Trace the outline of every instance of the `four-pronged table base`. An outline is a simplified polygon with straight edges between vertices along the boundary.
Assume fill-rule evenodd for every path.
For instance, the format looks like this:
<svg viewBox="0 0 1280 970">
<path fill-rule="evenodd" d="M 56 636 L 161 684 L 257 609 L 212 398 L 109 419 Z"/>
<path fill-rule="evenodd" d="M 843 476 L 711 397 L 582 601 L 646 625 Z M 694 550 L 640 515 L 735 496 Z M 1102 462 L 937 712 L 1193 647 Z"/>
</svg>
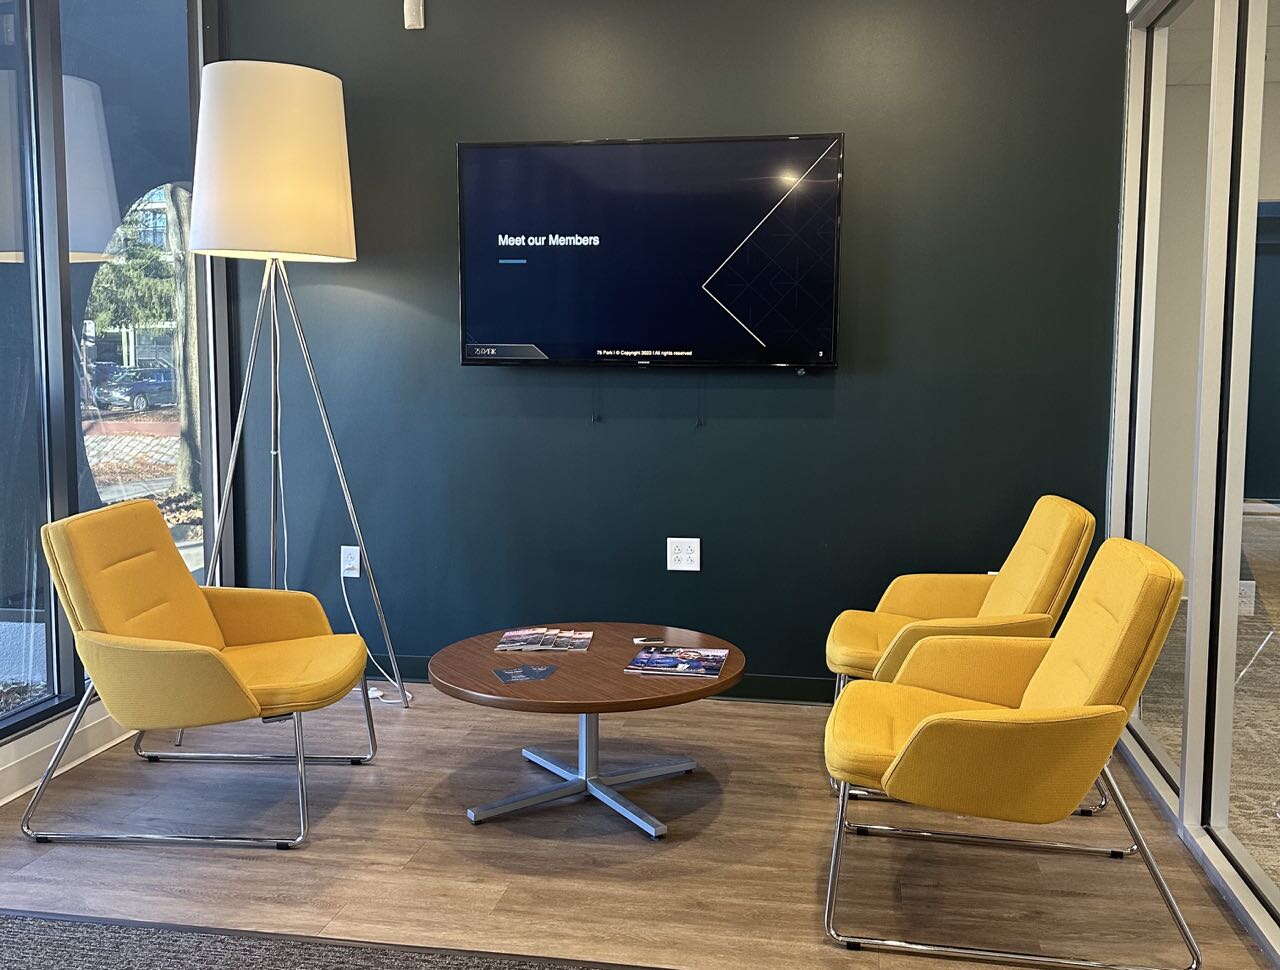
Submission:
<svg viewBox="0 0 1280 970">
<path fill-rule="evenodd" d="M 579 716 L 578 766 L 572 767 L 536 748 L 526 748 L 521 752 L 525 758 L 563 779 L 560 783 L 520 793 L 467 810 L 468 819 L 474 824 L 525 809 L 565 799 L 589 796 L 595 798 L 629 820 L 652 838 L 662 837 L 668 831 L 665 824 L 636 805 L 616 790 L 618 786 L 662 779 L 692 772 L 697 764 L 691 759 L 674 760 L 613 772 L 601 773 L 599 769 L 599 745 L 598 714 L 583 714 Z"/>
</svg>

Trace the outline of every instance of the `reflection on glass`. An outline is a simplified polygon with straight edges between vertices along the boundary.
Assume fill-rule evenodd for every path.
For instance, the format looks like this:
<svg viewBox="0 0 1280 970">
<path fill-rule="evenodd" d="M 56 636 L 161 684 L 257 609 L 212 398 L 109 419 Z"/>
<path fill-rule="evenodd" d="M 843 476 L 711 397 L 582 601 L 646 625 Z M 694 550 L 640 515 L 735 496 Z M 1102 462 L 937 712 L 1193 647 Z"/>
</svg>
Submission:
<svg viewBox="0 0 1280 970">
<path fill-rule="evenodd" d="M 72 252 L 71 283 L 81 422 L 78 449 L 82 509 L 140 497 L 153 498 L 160 506 L 190 570 L 202 579 L 204 566 L 203 505 L 200 438 L 201 376 L 195 266 L 187 247 L 191 168 L 185 4 L 142 4 L 135 8 L 67 0 L 60 4 L 63 47 L 69 233 Z"/>
<path fill-rule="evenodd" d="M 1158 248 L 1155 270 L 1155 317 L 1148 337 L 1153 345 L 1147 494 L 1134 499 L 1145 504 L 1145 541 L 1171 559 L 1189 576 L 1197 399 L 1201 295 L 1213 27 L 1213 0 L 1195 0 L 1168 28 L 1163 130 L 1151 136 L 1161 140 L 1160 202 L 1157 214 Z M 1168 774 L 1179 777 L 1184 710 L 1188 599 L 1184 598 L 1165 646 L 1139 704 L 1138 714 Z M 1188 583 L 1185 596 L 1200 595 Z"/>
<path fill-rule="evenodd" d="M 48 590 L 39 550 L 38 529 L 45 520 L 46 500 L 43 375 L 29 245 L 30 185 L 27 155 L 25 100 L 26 75 L 21 75 L 15 47 L 0 47 L 0 717 L 10 716 L 26 706 L 49 697 L 55 689 L 48 645 Z"/>
<path fill-rule="evenodd" d="M 1228 509 L 1242 513 L 1239 604 L 1235 648 L 1235 675 L 1228 814 L 1229 828 L 1273 880 L 1280 881 L 1280 819 L 1276 815 L 1280 773 L 1280 614 L 1280 66 L 1275 55 L 1280 43 L 1272 38 L 1280 13 L 1273 4 L 1270 10 L 1263 104 L 1256 253 L 1243 493 L 1228 497 Z"/>
</svg>

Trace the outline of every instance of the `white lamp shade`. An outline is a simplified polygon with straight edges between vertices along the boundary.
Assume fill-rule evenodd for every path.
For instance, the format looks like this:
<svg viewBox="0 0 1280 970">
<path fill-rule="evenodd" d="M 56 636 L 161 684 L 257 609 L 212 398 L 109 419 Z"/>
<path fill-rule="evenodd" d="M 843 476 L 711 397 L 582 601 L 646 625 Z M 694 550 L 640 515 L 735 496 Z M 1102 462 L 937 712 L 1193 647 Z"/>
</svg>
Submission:
<svg viewBox="0 0 1280 970">
<path fill-rule="evenodd" d="M 121 216 L 100 88 L 97 84 L 78 77 L 63 76 L 63 90 L 68 232 L 71 262 L 93 262 L 106 260 L 108 247 L 121 222 Z"/>
<path fill-rule="evenodd" d="M 71 262 L 103 261 L 109 244 L 121 221 L 100 89 L 96 84 L 77 77 L 63 76 L 64 131 L 69 246 Z M 27 246 L 23 200 L 24 195 L 21 123 L 18 76 L 11 71 L 0 71 L 0 262 L 24 262 Z"/>
<path fill-rule="evenodd" d="M 191 250 L 214 256 L 305 261 L 353 261 L 356 256 L 342 82 L 331 74 L 302 66 L 258 61 L 223 61 L 203 67 L 192 202 Z"/>
</svg>

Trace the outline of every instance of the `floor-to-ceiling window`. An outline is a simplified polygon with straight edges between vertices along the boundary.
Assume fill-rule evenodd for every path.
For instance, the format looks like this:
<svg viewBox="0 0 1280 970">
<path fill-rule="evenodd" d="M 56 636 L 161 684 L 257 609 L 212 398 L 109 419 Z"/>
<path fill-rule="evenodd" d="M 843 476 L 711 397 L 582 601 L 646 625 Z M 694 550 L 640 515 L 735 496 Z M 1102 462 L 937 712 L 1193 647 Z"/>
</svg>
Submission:
<svg viewBox="0 0 1280 970">
<path fill-rule="evenodd" d="M 187 250 L 193 152 L 193 95 L 200 57 L 197 4 L 171 0 L 0 0 L 0 737 L 76 699 L 83 688 L 65 625 L 59 624 L 39 543 L 39 526 L 50 519 L 139 496 L 156 500 L 193 575 L 204 579 L 206 509 L 214 493 L 210 441 L 209 337 L 203 267 Z"/>
<path fill-rule="evenodd" d="M 1138 442 L 1132 533 L 1163 552 L 1190 577 L 1197 390 L 1196 371 L 1200 330 L 1214 13 L 1214 0 L 1195 0 L 1177 10 L 1159 33 L 1160 57 L 1151 81 L 1156 88 L 1160 124 L 1151 131 L 1147 163 L 1159 173 L 1159 191 L 1150 194 L 1144 244 L 1151 266 L 1144 282 L 1144 308 L 1139 351 L 1145 363 L 1136 431 Z M 1181 760 L 1188 622 L 1192 597 L 1205 593 L 1188 581 L 1181 607 L 1139 706 L 1138 716 L 1151 751 L 1172 779 L 1177 779 Z"/>
<path fill-rule="evenodd" d="M 1224 603 L 1216 646 L 1223 678 L 1218 695 L 1222 731 L 1215 744 L 1214 795 L 1209 816 L 1212 829 L 1280 909 L 1280 734 L 1280 463 L 1280 34 L 1280 3 L 1259 1 L 1245 27 L 1254 33 L 1248 54 L 1250 76 L 1240 95 L 1244 101 L 1240 187 L 1241 220 L 1236 264 L 1241 287 L 1237 318 L 1229 341 L 1228 394 L 1224 422 L 1221 583 Z"/>
<path fill-rule="evenodd" d="M 204 472 L 201 416 L 204 356 L 195 257 L 187 251 L 193 158 L 187 4 L 170 0 L 60 0 L 60 12 L 69 232 L 72 252 L 70 301 L 80 418 L 79 497 L 82 508 L 143 496 L 157 501 L 191 570 L 204 575 Z"/>
<path fill-rule="evenodd" d="M 1280 415 L 1280 66 L 1280 0 L 1139 0 L 1133 8 L 1117 328 L 1116 390 L 1109 531 L 1144 540 L 1173 559 L 1187 575 L 1186 599 L 1134 719 L 1125 747 L 1173 815 L 1184 842 L 1214 874 L 1237 912 L 1280 959 Z"/>
</svg>

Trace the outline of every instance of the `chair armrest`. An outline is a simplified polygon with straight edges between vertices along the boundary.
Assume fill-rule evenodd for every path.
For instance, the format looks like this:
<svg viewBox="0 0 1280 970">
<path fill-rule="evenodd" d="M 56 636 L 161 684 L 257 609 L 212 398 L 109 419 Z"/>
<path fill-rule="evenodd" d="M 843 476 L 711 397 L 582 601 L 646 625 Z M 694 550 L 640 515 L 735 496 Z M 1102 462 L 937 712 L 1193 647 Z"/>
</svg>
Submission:
<svg viewBox="0 0 1280 970">
<path fill-rule="evenodd" d="M 877 663 L 873 678 L 882 681 L 893 681 L 901 667 L 917 643 L 927 637 L 946 636 L 987 637 L 1046 637 L 1052 632 L 1053 618 L 1046 614 L 1025 614 L 1009 616 L 964 617 L 918 621 L 904 626 L 895 636 Z"/>
<path fill-rule="evenodd" d="M 195 727 L 238 721 L 258 717 L 262 709 L 239 676 L 226 663 L 219 650 L 206 646 L 172 641 L 132 638 L 81 630 L 75 634 L 76 647 L 85 668 L 111 716 L 124 727 L 136 730 Z"/>
<path fill-rule="evenodd" d="M 889 585 L 876 608 L 876 612 L 885 612 L 925 619 L 976 616 L 996 576 L 985 574 L 909 574 L 897 577 Z"/>
<path fill-rule="evenodd" d="M 315 595 L 301 591 L 227 587 L 201 587 L 228 646 L 238 646 L 255 643 L 328 635 L 333 633 L 326 615 Z"/>
<path fill-rule="evenodd" d="M 895 676 L 894 683 L 923 688 L 959 697 L 1012 707 L 1019 705 L 1027 686 L 1052 642 L 1048 637 L 952 636 L 930 636 L 918 641 Z"/>
<path fill-rule="evenodd" d="M 1071 815 L 1106 764 L 1129 716 L 1125 708 L 1117 705 L 1036 710 L 971 710 L 931 716 L 919 724 L 883 776 L 882 788 L 888 795 L 914 804 L 960 814 L 1015 822 L 1052 823 Z"/>
</svg>

